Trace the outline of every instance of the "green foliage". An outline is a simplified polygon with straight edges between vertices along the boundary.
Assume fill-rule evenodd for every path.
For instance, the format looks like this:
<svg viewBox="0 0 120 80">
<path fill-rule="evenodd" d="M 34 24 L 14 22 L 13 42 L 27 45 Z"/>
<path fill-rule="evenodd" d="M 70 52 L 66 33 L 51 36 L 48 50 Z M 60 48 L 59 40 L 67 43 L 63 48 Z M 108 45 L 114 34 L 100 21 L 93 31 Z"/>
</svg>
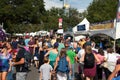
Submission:
<svg viewBox="0 0 120 80">
<path fill-rule="evenodd" d="M 49 31 L 51 29 L 58 29 L 58 19 L 61 18 L 63 19 L 63 26 L 64 30 L 68 30 L 77 25 L 83 18 L 87 17 L 87 18 L 91 23 L 103 21 L 114 19 L 116 16 L 117 7 L 118 1 L 116 0 L 93 0 L 93 1 L 88 8 L 87 11 L 82 12 L 84 13 L 80 13 L 76 10 L 78 9 L 70 8 L 69 10 L 66 14 L 64 8 L 56 8 L 54 7 L 49 10 L 45 10 L 44 5 L 44 0 L 0 0 L 0 23 L 4 22 L 4 27 L 8 33 L 15 33 L 34 32 L 40 30 L 47 30 Z"/>
<path fill-rule="evenodd" d="M 44 28 L 48 30 L 53 29 L 58 29 L 58 27 L 59 21 L 58 23 L 59 18 L 62 18 L 63 20 L 63 24 L 62 22 L 64 30 L 66 30 L 70 28 L 71 27 L 73 27 L 80 22 L 80 20 L 78 16 L 79 16 L 79 13 L 76 9 L 70 8 L 69 13 L 70 14 L 66 15 L 65 16 L 64 9 L 56 8 L 55 7 L 51 8 L 51 9 L 47 11 L 47 15 L 48 15 L 44 22 L 45 27 Z"/>
<path fill-rule="evenodd" d="M 17 27 L 18 29 L 17 28 L 18 32 L 23 32 L 24 28 L 25 27 L 19 27 L 19 24 L 40 24 L 42 21 L 41 17 L 45 14 L 44 3 L 43 5 L 43 0 L 0 0 L 0 23 L 4 22 L 2 23 L 4 23 L 4 27 L 7 31 L 8 32 L 12 33 L 13 32 L 17 32 L 15 31 Z M 32 28 L 31 29 L 32 31 Z"/>
<path fill-rule="evenodd" d="M 90 5 L 87 10 L 88 13 L 87 18 L 90 22 L 94 23 L 95 22 L 99 22 L 109 20 L 113 20 L 116 16 L 117 7 L 118 1 L 116 0 L 93 0 L 93 1 Z"/>
</svg>

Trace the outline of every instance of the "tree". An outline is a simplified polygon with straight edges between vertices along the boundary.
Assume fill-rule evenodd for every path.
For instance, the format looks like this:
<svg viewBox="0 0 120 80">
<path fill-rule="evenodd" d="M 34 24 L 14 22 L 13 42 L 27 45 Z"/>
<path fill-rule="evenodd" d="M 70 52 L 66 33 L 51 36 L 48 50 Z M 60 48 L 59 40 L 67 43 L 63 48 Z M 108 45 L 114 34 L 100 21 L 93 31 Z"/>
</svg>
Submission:
<svg viewBox="0 0 120 80">
<path fill-rule="evenodd" d="M 6 25 L 3 27 L 7 29 L 5 30 L 9 30 L 7 32 L 11 32 L 13 31 L 9 31 L 11 30 L 11 26 L 10 25 L 14 26 L 22 24 L 30 24 L 28 23 L 35 24 L 40 24 L 42 21 L 41 17 L 44 16 L 45 12 L 44 4 L 43 0 L 0 0 L 0 7 L 1 5 L 0 10 L 0 15 L 1 21 L 0 19 L 1 24 L 2 22 Z M 16 28 L 15 26 L 14 28 Z"/>
<path fill-rule="evenodd" d="M 88 14 L 87 13 L 87 18 L 90 22 L 94 23 L 95 22 L 99 22 L 109 20 L 113 20 L 116 16 L 117 7 L 118 1 L 116 0 L 93 0 L 93 1 L 90 5 L 87 10 Z"/>
<path fill-rule="evenodd" d="M 81 21 L 81 18 L 79 16 L 79 11 L 78 13 L 77 9 L 71 8 L 69 10 L 69 16 L 66 16 L 64 13 L 64 9 L 62 8 L 56 8 L 54 7 L 49 10 L 45 10 L 44 5 L 44 4 L 43 0 L 0 0 L 0 23 L 4 22 L 4 27 L 8 33 L 17 33 L 32 32 L 40 30 L 47 30 L 54 29 L 58 29 L 58 20 L 59 18 L 63 18 L 63 28 L 66 30 L 73 27 Z"/>
<path fill-rule="evenodd" d="M 65 15 L 64 13 L 64 9 L 56 8 L 55 7 L 51 8 L 51 9 L 47 11 L 47 15 L 48 15 L 46 20 L 44 22 L 46 23 L 44 23 L 47 30 L 52 29 L 58 29 L 58 22 L 59 24 L 58 19 L 61 18 L 63 19 L 63 24 L 62 22 L 64 30 L 66 30 L 73 27 L 81 21 L 79 17 L 79 11 L 78 13 L 77 9 L 71 8 L 69 10 L 69 16 Z"/>
</svg>

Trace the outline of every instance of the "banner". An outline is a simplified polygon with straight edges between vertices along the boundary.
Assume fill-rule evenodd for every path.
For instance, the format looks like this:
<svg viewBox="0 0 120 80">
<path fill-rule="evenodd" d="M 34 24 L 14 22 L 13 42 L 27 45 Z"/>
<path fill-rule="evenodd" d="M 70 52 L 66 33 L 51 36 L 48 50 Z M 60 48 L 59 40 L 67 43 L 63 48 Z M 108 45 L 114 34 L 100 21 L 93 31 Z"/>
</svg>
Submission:
<svg viewBox="0 0 120 80">
<path fill-rule="evenodd" d="M 58 23 L 60 30 L 62 27 L 62 22 L 63 22 L 62 18 L 59 18 L 59 25 Z"/>
</svg>

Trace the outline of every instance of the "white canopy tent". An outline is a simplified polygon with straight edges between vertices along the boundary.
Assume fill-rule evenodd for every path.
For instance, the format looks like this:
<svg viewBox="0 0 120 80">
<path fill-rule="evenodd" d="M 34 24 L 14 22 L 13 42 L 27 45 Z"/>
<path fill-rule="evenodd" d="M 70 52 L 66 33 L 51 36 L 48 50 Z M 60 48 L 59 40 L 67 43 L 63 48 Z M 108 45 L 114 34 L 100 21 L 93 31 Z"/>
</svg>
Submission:
<svg viewBox="0 0 120 80">
<path fill-rule="evenodd" d="M 114 40 L 115 36 L 114 33 L 115 35 L 115 28 L 110 28 L 112 29 L 107 29 L 95 30 L 91 30 L 89 31 L 89 35 L 92 36 L 96 34 L 104 34 L 113 38 Z"/>
<path fill-rule="evenodd" d="M 120 37 L 120 22 L 116 22 L 116 20 L 114 20 L 114 27 L 110 29 L 106 29 L 96 30 L 90 30 L 88 31 L 90 36 L 97 34 L 103 34 L 107 35 L 111 37 L 115 40 L 119 39 Z"/>
<path fill-rule="evenodd" d="M 114 27 L 109 29 L 103 29 L 93 30 L 89 30 L 89 28 L 88 26 L 88 30 L 82 31 L 76 31 L 77 29 L 76 25 L 73 29 L 74 34 L 90 34 L 88 35 L 92 36 L 96 34 L 103 34 L 107 35 L 111 37 L 115 40 L 120 38 L 120 22 L 116 22 L 116 20 L 114 20 Z M 82 24 L 84 22 L 86 18 L 81 22 Z M 79 22 L 78 26 L 80 24 Z"/>
<path fill-rule="evenodd" d="M 75 34 L 78 30 L 77 31 L 77 26 L 81 25 L 85 25 L 85 31 L 88 31 L 89 29 L 89 25 L 90 25 L 89 21 L 85 18 L 84 17 L 83 21 L 78 24 L 74 27 L 73 26 L 73 31 Z"/>
</svg>

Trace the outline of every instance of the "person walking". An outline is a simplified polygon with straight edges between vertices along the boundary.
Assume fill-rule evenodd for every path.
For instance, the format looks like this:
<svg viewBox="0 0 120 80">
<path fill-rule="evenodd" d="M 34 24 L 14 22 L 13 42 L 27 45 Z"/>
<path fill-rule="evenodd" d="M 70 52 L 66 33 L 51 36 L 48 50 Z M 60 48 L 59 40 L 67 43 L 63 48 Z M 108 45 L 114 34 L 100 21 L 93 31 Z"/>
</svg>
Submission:
<svg viewBox="0 0 120 80">
<path fill-rule="evenodd" d="M 13 57 L 17 52 L 17 50 L 12 48 L 12 46 L 10 42 L 6 42 L 7 50 L 8 54 L 9 52 L 12 57 L 11 60 L 13 63 Z M 7 80 L 15 80 L 13 78 L 15 71 L 14 66 L 11 66 L 11 71 L 8 72 L 7 76 Z"/>
<path fill-rule="evenodd" d="M 2 47 L 2 49 L 0 53 L 0 80 L 7 80 L 7 75 L 10 70 L 11 72 L 11 64 L 10 66 L 11 60 L 12 58 L 10 53 L 7 52 L 7 47 L 5 43 Z"/>
<path fill-rule="evenodd" d="M 24 53 L 25 53 L 24 45 L 23 45 L 19 43 L 18 47 L 19 49 L 15 59 L 16 59 L 15 62 L 10 63 L 12 64 L 10 65 L 15 66 L 16 70 L 16 80 L 26 80 L 28 68 L 25 67 L 25 57 Z"/>
<path fill-rule="evenodd" d="M 37 69 L 39 65 L 39 60 L 40 50 L 39 49 L 40 47 L 38 43 L 38 39 L 35 39 L 34 50 L 33 49 L 34 55 L 34 65 Z"/>
<path fill-rule="evenodd" d="M 53 68 L 52 67 L 49 63 L 49 61 L 48 57 L 44 57 L 44 64 L 40 66 L 42 67 L 39 68 L 40 74 L 40 79 L 38 80 L 51 80 L 51 75 Z"/>
<path fill-rule="evenodd" d="M 56 59 L 56 61 L 54 67 L 54 71 L 58 72 L 57 73 L 57 80 L 67 80 L 68 79 L 67 76 L 68 73 L 71 73 L 71 66 L 69 57 L 66 55 L 66 49 L 64 48 L 62 48 L 60 52 L 60 54 Z"/>
<path fill-rule="evenodd" d="M 106 58 L 104 54 L 104 51 L 101 47 L 100 49 L 99 47 L 98 52 L 96 55 L 100 61 L 101 62 L 97 63 L 96 70 L 97 68 L 96 73 L 97 73 L 95 77 L 95 80 L 102 80 L 103 75 L 102 77 L 103 69 L 103 65 L 102 67 L 103 64 L 106 60 Z"/>
<path fill-rule="evenodd" d="M 96 62 L 99 62 L 99 60 L 95 54 L 96 53 L 92 53 L 92 49 L 90 45 L 89 45 L 85 47 L 85 53 L 83 55 L 81 59 L 81 62 L 84 62 L 84 68 L 83 72 L 85 77 L 85 80 L 93 80 L 94 76 L 95 78 L 96 70 Z"/>
<path fill-rule="evenodd" d="M 59 44 L 57 42 L 54 44 L 54 48 L 48 51 L 45 55 L 45 57 L 49 55 L 50 64 L 53 68 L 54 66 L 54 64 L 56 59 L 58 55 L 58 48 Z"/>
<path fill-rule="evenodd" d="M 82 47 L 81 45 L 81 48 L 78 53 L 77 56 L 77 61 L 79 62 L 79 66 L 78 67 L 80 76 L 83 80 L 84 76 L 83 71 L 84 67 L 84 63 L 80 61 L 81 58 L 85 52 L 85 43 Z"/>
<path fill-rule="evenodd" d="M 75 65 L 75 60 L 77 60 L 77 56 L 75 52 L 74 50 L 73 52 L 73 47 L 72 46 L 68 46 L 67 52 L 67 56 L 70 58 L 70 62 L 72 67 L 72 74 L 70 75 L 69 73 L 69 80 L 74 80 L 75 78 L 75 68 L 74 65 L 75 67 L 74 63 Z M 67 46 L 66 45 L 66 47 L 67 47 Z"/>
<path fill-rule="evenodd" d="M 109 75 L 112 73 L 115 68 L 115 66 L 120 55 L 117 53 L 113 52 L 113 49 L 110 47 L 108 47 L 107 50 L 107 58 L 106 62 L 107 64 L 105 65 L 108 65 L 104 68 L 103 68 L 105 72 L 106 79 L 108 79 Z"/>
</svg>

